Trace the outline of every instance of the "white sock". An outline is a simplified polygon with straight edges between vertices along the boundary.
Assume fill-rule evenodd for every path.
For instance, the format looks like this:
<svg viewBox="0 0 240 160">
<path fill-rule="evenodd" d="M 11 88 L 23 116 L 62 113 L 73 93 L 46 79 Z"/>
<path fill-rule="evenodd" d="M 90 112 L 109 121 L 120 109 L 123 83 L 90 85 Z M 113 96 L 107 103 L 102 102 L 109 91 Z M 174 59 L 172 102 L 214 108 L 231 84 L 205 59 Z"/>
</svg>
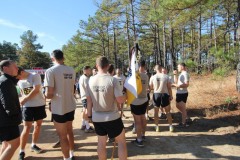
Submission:
<svg viewBox="0 0 240 160">
<path fill-rule="evenodd" d="M 74 150 L 70 150 L 70 157 L 71 159 L 74 155 Z"/>
<path fill-rule="evenodd" d="M 64 160 L 71 160 L 71 158 L 64 158 Z"/>
<path fill-rule="evenodd" d="M 82 126 L 83 126 L 87 125 L 85 123 L 85 121 L 86 120 L 82 119 Z"/>
<path fill-rule="evenodd" d="M 25 150 L 24 149 L 20 149 L 20 152 L 18 153 L 24 152 L 25 154 Z"/>
<path fill-rule="evenodd" d="M 31 145 L 32 147 L 37 144 L 33 143 Z"/>
<path fill-rule="evenodd" d="M 86 129 L 89 129 L 90 127 L 89 123 L 87 122 L 89 121 L 85 121 Z"/>
</svg>

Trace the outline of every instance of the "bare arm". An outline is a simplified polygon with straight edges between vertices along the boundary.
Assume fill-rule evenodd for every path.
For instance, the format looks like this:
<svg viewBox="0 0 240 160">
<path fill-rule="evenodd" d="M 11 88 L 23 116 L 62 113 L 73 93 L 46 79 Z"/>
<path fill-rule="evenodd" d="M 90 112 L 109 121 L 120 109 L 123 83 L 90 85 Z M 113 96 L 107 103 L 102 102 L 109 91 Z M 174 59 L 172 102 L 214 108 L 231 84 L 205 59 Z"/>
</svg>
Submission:
<svg viewBox="0 0 240 160">
<path fill-rule="evenodd" d="M 90 96 L 87 96 L 87 110 L 88 118 L 91 118 L 92 116 L 92 106 L 93 108 L 92 100 Z"/>
<path fill-rule="evenodd" d="M 23 105 L 28 101 L 34 97 L 40 92 L 41 87 L 40 83 L 39 85 L 33 86 L 33 88 L 31 92 L 20 101 L 20 104 Z"/>
<path fill-rule="evenodd" d="M 52 99 L 54 95 L 54 87 L 51 87 L 47 86 L 46 89 L 45 93 L 45 97 L 48 99 Z"/>
<path fill-rule="evenodd" d="M 170 100 L 174 99 L 173 98 L 172 93 L 171 83 L 169 81 L 167 85 L 169 96 L 170 96 Z"/>
</svg>

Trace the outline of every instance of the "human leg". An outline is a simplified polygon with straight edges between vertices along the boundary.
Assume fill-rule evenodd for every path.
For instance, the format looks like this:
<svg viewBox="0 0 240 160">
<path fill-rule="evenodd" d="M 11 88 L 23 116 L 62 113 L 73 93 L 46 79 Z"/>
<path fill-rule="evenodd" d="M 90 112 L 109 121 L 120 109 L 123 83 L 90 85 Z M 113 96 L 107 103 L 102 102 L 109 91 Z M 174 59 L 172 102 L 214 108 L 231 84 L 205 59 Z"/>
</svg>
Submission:
<svg viewBox="0 0 240 160">
<path fill-rule="evenodd" d="M 119 160 L 126 160 L 127 158 L 127 150 L 126 141 L 125 134 L 125 130 L 123 129 L 121 133 L 121 134 L 116 137 L 115 138 L 116 142 L 117 140 L 118 146 L 118 154 Z"/>
<path fill-rule="evenodd" d="M 18 137 L 14 139 L 9 141 L 4 141 L 5 145 L 4 143 L 4 148 L 5 148 L 0 156 L 0 160 L 11 160 L 12 157 L 15 152 L 19 146 L 20 142 L 20 137 Z"/>
<path fill-rule="evenodd" d="M 59 123 L 55 121 L 54 120 L 54 125 L 56 129 L 57 133 L 59 137 L 61 148 L 62 152 L 64 156 L 64 158 L 68 158 L 70 157 L 69 150 L 70 149 L 69 145 L 68 136 L 67 137 L 68 131 L 66 130 L 67 126 L 67 122 L 63 123 Z"/>
<path fill-rule="evenodd" d="M 29 135 L 32 125 L 32 121 L 23 121 L 23 128 L 20 138 L 20 152 L 24 152 L 25 147 L 28 139 Z"/>
<path fill-rule="evenodd" d="M 99 160 L 106 160 L 107 158 L 106 148 L 107 136 L 98 136 L 98 145 L 97 149 L 98 155 Z"/>
</svg>

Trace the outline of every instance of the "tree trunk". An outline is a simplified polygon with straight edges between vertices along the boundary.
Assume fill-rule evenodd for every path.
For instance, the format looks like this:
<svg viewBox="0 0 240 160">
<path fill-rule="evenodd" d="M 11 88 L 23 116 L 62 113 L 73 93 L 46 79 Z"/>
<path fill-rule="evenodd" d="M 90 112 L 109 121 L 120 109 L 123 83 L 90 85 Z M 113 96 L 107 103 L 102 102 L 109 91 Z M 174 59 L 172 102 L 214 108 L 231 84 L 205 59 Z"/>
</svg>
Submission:
<svg viewBox="0 0 240 160">
<path fill-rule="evenodd" d="M 182 55 L 183 59 L 186 59 L 185 51 L 184 47 L 185 37 L 185 28 L 184 25 L 181 29 L 181 33 L 182 47 Z"/>
<path fill-rule="evenodd" d="M 157 42 L 159 57 L 159 61 L 160 65 L 163 65 L 162 58 L 162 54 L 161 50 L 160 46 L 161 48 L 160 39 L 160 32 L 159 27 L 156 23 L 157 31 Z"/>
<path fill-rule="evenodd" d="M 163 24 L 163 64 L 166 68 L 166 58 L 167 54 L 166 47 L 166 39 L 165 26 L 165 21 Z"/>
<path fill-rule="evenodd" d="M 174 30 L 170 25 L 170 48 L 171 56 L 170 56 L 173 63 L 172 63 L 170 67 L 172 67 L 168 69 L 170 70 L 171 68 L 171 70 L 177 68 L 177 61 L 174 48 Z"/>
<path fill-rule="evenodd" d="M 134 36 L 134 41 L 138 40 L 137 39 L 136 31 L 135 24 L 135 17 L 133 4 L 133 0 L 130 0 L 131 4 L 131 9 L 132 15 L 131 13 L 132 17 L 133 28 Z"/>
<path fill-rule="evenodd" d="M 201 7 L 200 9 L 200 13 L 198 23 L 198 52 L 197 50 L 198 56 L 198 68 L 197 73 L 200 74 L 201 70 L 201 32 L 202 28 L 201 17 Z"/>
<path fill-rule="evenodd" d="M 116 39 L 116 30 L 114 27 L 114 32 L 113 33 L 114 39 L 113 43 L 114 47 L 114 56 L 115 68 L 119 67 L 117 65 L 117 52 Z"/>
</svg>

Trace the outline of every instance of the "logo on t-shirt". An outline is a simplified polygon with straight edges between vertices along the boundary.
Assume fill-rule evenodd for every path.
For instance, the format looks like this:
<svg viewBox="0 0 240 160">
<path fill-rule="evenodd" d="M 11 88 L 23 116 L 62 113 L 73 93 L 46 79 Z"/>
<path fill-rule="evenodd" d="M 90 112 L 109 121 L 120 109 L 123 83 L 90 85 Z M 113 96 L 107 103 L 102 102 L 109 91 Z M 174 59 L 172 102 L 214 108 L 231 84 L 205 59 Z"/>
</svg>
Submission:
<svg viewBox="0 0 240 160">
<path fill-rule="evenodd" d="M 73 75 L 74 74 L 68 74 L 64 73 L 63 76 L 64 74 L 64 79 L 72 79 Z"/>
<path fill-rule="evenodd" d="M 93 91 L 96 92 L 104 92 L 106 90 L 106 86 L 93 86 Z"/>
<path fill-rule="evenodd" d="M 28 95 L 33 89 L 33 87 L 27 87 L 29 88 L 24 88 L 23 91 L 25 95 Z"/>
</svg>

